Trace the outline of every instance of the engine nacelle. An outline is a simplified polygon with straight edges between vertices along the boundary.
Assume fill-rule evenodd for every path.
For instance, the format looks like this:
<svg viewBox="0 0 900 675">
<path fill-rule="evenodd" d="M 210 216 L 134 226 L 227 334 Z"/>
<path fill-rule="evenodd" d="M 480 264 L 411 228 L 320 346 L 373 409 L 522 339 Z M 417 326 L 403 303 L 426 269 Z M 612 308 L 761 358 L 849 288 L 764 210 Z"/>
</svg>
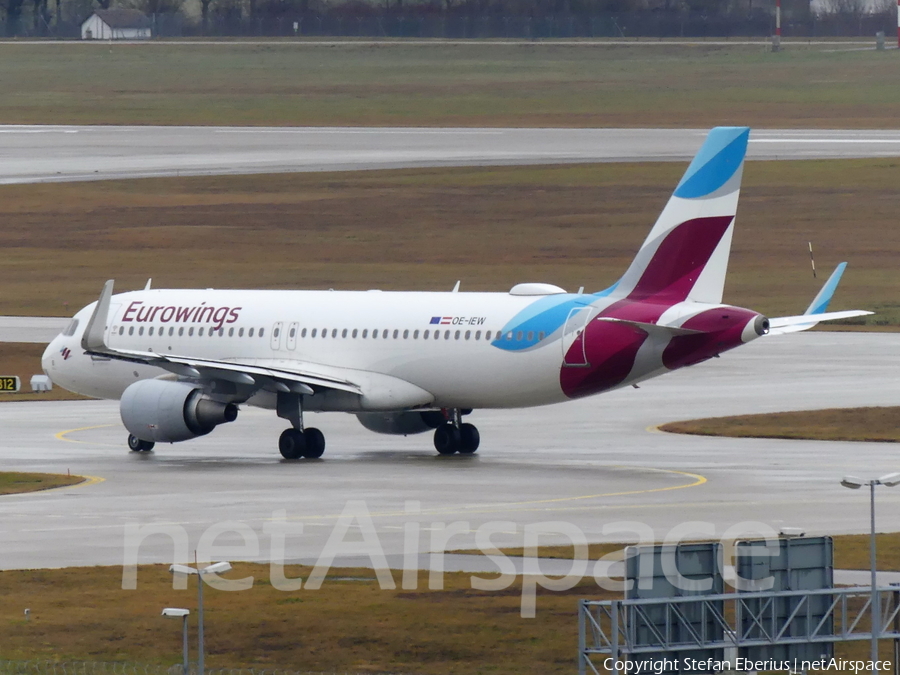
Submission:
<svg viewBox="0 0 900 675">
<path fill-rule="evenodd" d="M 184 382 L 151 379 L 135 382 L 124 390 L 120 404 L 120 414 L 124 425 L 131 434 L 142 440 L 156 442 L 179 442 L 207 434 L 220 424 L 235 421 L 238 411 L 235 403 L 224 403 L 212 400 L 195 386 Z"/>
<path fill-rule="evenodd" d="M 377 433 L 396 435 L 405 435 L 421 433 L 434 429 L 444 422 L 444 415 L 438 411 L 426 411 L 424 412 L 373 413 L 357 413 L 357 418 L 365 428 Z"/>
</svg>

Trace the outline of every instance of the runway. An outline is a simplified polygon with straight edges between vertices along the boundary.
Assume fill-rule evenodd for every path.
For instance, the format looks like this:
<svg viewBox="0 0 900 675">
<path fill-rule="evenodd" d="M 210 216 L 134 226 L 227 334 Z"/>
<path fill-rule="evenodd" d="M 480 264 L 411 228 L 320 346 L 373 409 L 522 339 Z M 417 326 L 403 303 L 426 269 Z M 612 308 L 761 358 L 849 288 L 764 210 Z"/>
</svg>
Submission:
<svg viewBox="0 0 900 675">
<path fill-rule="evenodd" d="M 259 127 L 77 126 L 0 126 L 0 184 L 149 177 L 430 167 L 641 161 L 689 161 L 700 146 L 708 130 L 661 129 L 582 129 Z M 756 130 L 750 135 L 749 160 L 900 157 L 900 131 L 810 130 Z"/>
<path fill-rule="evenodd" d="M 96 477 L 89 484 L 56 491 L 0 497 L 0 569 L 123 564 L 132 550 L 140 562 L 170 562 L 214 541 L 219 559 L 268 560 L 273 550 L 269 529 L 282 509 L 290 526 L 303 525 L 303 533 L 287 535 L 285 554 L 291 560 L 315 561 L 351 500 L 371 517 L 378 546 L 395 562 L 404 550 L 404 536 L 422 553 L 443 548 L 442 536 L 453 527 L 447 549 L 476 549 L 475 532 L 493 522 L 492 542 L 499 546 L 521 545 L 524 528 L 554 521 L 577 529 L 590 541 L 638 539 L 633 529 L 649 528 L 655 538 L 720 536 L 727 530 L 752 536 L 750 520 L 772 528 L 800 527 L 812 534 L 868 531 L 868 494 L 839 486 L 842 475 L 878 476 L 900 469 L 897 446 L 890 444 L 707 438 L 662 434 L 647 427 L 676 419 L 796 409 L 898 404 L 900 385 L 890 364 L 896 362 L 897 335 L 818 332 L 762 339 L 718 359 L 650 381 L 640 387 L 546 408 L 511 411 L 476 411 L 471 419 L 482 431 L 482 447 L 474 457 L 435 455 L 429 436 L 393 437 L 370 434 L 351 415 L 322 415 L 308 421 L 324 430 L 329 446 L 322 461 L 283 462 L 276 451 L 276 438 L 285 425 L 272 412 L 244 409 L 237 421 L 203 438 L 141 454 L 128 453 L 115 401 L 9 403 L 0 407 L 4 439 L 0 455 L 5 470 L 73 473 Z M 900 530 L 900 490 L 885 488 L 877 494 L 879 530 Z M 167 533 L 148 536 L 137 546 L 126 547 L 126 536 L 150 525 Z M 356 542 L 365 531 L 357 519 L 344 538 Z M 408 539 L 407 523 L 419 523 L 419 541 Z M 361 544 L 350 544 L 340 554 L 351 557 Z M 169 536 L 183 537 L 177 551 Z M 566 541 L 558 534 L 540 542 Z M 420 512 L 405 513 L 416 501 Z"/>
</svg>

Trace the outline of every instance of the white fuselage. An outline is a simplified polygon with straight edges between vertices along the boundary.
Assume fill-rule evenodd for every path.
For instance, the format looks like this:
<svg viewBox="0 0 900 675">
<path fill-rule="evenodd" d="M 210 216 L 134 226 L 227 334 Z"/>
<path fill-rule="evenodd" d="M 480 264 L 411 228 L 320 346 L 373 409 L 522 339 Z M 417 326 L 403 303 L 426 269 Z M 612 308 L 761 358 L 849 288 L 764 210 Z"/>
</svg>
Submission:
<svg viewBox="0 0 900 675">
<path fill-rule="evenodd" d="M 347 291 L 178 290 L 146 290 L 113 295 L 104 338 L 109 349 L 246 364 L 276 365 L 288 370 L 339 375 L 353 381 L 366 381 L 366 374 L 379 374 L 407 382 L 432 394 L 431 408 L 503 408 L 541 405 L 568 400 L 559 383 L 565 355 L 590 318 L 613 301 L 600 295 L 483 293 Z M 117 399 L 133 381 L 172 374 L 157 367 L 86 355 L 81 346 L 82 335 L 96 302 L 76 314 L 77 326 L 55 338 L 44 353 L 43 368 L 57 385 L 93 397 Z M 651 348 L 653 338 L 621 387 L 666 371 L 656 355 L 663 343 Z M 665 318 L 671 322 L 711 306 L 687 302 L 670 307 Z M 274 399 L 263 397 L 248 402 L 270 408 Z"/>
</svg>

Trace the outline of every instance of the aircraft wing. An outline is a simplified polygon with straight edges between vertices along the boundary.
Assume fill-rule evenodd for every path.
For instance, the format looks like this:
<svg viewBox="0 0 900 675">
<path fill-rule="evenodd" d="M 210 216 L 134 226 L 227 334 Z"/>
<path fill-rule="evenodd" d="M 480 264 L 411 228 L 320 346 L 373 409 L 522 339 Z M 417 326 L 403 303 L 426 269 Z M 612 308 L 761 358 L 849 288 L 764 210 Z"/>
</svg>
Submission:
<svg viewBox="0 0 900 675">
<path fill-rule="evenodd" d="M 87 354 L 95 356 L 155 366 L 184 378 L 211 381 L 224 381 L 247 386 L 252 391 L 261 389 L 278 393 L 290 393 L 310 396 L 330 390 L 358 395 L 364 408 L 393 408 L 400 409 L 427 406 L 434 401 L 433 395 L 413 384 L 390 375 L 288 359 L 215 360 L 185 355 L 160 354 L 156 352 L 112 349 L 104 343 L 113 284 L 111 280 L 106 283 L 82 337 L 82 346 Z"/>
<path fill-rule="evenodd" d="M 832 298 L 847 264 L 846 262 L 842 262 L 836 268 L 807 309 L 804 314 L 795 316 L 770 318 L 770 327 L 768 335 L 778 335 L 803 331 L 810 329 L 822 321 L 828 321 L 874 314 L 870 311 L 858 310 L 850 310 L 834 312 L 826 312 L 827 308 Z"/>
</svg>

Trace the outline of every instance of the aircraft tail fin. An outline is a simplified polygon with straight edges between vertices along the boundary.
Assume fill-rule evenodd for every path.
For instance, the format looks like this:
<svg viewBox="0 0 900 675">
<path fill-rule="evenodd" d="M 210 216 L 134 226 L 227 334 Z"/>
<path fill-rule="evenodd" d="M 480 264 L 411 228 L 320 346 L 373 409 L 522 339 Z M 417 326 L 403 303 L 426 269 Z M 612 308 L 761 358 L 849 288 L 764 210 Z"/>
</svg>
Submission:
<svg viewBox="0 0 900 675">
<path fill-rule="evenodd" d="M 671 303 L 687 300 L 717 304 L 722 298 L 749 132 L 748 127 L 717 127 L 710 131 L 705 142 L 691 163 L 632 263 L 613 291 L 615 296 L 637 300 Z"/>
</svg>

